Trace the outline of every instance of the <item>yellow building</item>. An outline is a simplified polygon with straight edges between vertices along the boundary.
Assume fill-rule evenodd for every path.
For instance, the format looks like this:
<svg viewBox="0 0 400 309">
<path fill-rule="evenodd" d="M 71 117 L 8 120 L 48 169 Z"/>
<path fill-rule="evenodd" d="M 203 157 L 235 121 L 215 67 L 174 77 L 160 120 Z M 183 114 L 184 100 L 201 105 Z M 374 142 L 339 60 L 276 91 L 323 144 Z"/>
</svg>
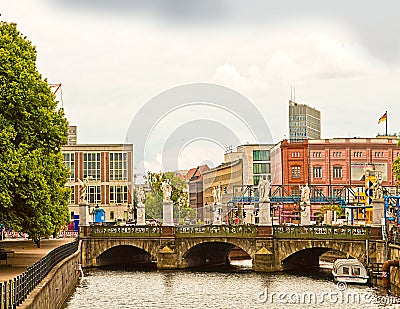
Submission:
<svg viewBox="0 0 400 309">
<path fill-rule="evenodd" d="M 232 198 L 233 190 L 240 190 L 243 184 L 243 163 L 242 159 L 238 159 L 229 163 L 224 163 L 217 167 L 203 173 L 203 216 L 205 223 L 212 223 L 213 219 L 213 212 L 212 207 L 214 203 L 213 193 L 212 192 L 214 187 L 218 187 L 221 186 L 222 194 L 222 204 L 226 207 L 227 202 Z"/>
</svg>

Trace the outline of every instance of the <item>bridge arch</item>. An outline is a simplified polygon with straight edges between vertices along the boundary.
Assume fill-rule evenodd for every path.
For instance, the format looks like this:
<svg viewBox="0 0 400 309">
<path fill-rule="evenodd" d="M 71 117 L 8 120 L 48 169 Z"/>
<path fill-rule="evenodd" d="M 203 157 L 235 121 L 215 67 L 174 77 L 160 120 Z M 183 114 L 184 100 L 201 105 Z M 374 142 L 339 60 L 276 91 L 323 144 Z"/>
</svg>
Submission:
<svg viewBox="0 0 400 309">
<path fill-rule="evenodd" d="M 135 246 L 129 245 L 118 245 L 110 248 L 106 250 L 102 253 L 96 258 L 96 266 L 118 265 L 141 266 L 147 266 L 151 265 L 152 261 L 150 253 L 142 249 Z"/>
<path fill-rule="evenodd" d="M 110 238 L 108 239 L 87 239 L 84 243 L 82 248 L 83 256 L 85 256 L 84 266 L 102 266 L 98 265 L 100 256 L 107 251 L 114 249 L 121 246 L 125 246 L 132 247 L 132 250 L 141 250 L 149 255 L 151 261 L 157 261 L 157 253 L 159 249 L 159 244 L 156 239 L 152 240 L 129 238 L 131 239 L 121 238 L 122 239 L 114 238 Z"/>
<path fill-rule="evenodd" d="M 278 259 L 283 270 L 304 267 L 311 267 L 319 265 L 319 256 L 332 249 L 349 255 L 349 257 L 355 258 L 365 265 L 366 265 L 366 248 L 365 241 L 359 240 L 360 241 L 326 240 L 303 240 L 298 239 L 294 240 L 281 241 Z"/>
<path fill-rule="evenodd" d="M 229 254 L 234 247 L 238 247 L 248 254 L 249 258 L 253 259 L 255 253 L 253 249 L 254 245 L 251 241 L 225 238 L 214 239 L 188 239 L 181 244 L 182 264 L 185 267 L 193 267 L 214 264 L 228 264 L 229 262 L 228 258 Z"/>
</svg>

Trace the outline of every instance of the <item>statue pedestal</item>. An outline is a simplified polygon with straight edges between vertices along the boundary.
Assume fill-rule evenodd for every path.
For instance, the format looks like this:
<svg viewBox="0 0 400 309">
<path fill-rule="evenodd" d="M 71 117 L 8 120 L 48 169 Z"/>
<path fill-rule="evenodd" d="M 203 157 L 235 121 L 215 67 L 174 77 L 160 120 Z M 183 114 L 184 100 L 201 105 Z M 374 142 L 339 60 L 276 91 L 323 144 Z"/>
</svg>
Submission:
<svg viewBox="0 0 400 309">
<path fill-rule="evenodd" d="M 384 217 L 384 200 L 382 199 L 376 199 L 372 201 L 373 210 L 371 226 L 374 227 L 381 227 L 382 225 L 382 220 Z"/>
<path fill-rule="evenodd" d="M 270 212 L 270 202 L 265 200 L 261 200 L 259 204 L 259 226 L 272 226 L 272 222 Z"/>
<path fill-rule="evenodd" d="M 173 217 L 173 202 L 171 201 L 163 201 L 163 226 L 174 226 Z"/>
<path fill-rule="evenodd" d="M 145 205 L 143 203 L 139 203 L 141 204 L 138 204 L 136 210 L 137 212 L 136 225 L 144 225 L 146 224 L 145 219 Z"/>
<path fill-rule="evenodd" d="M 222 219 L 222 205 L 221 203 L 218 203 L 214 204 L 214 212 L 213 225 L 221 225 Z"/>
<path fill-rule="evenodd" d="M 83 204 L 79 204 L 79 226 L 89 226 L 89 205 L 85 203 L 81 203 Z"/>
<path fill-rule="evenodd" d="M 306 205 L 302 207 L 304 207 L 304 210 L 300 212 L 300 224 L 303 226 L 311 225 L 310 215 L 311 213 L 311 207 L 310 205 Z"/>
</svg>

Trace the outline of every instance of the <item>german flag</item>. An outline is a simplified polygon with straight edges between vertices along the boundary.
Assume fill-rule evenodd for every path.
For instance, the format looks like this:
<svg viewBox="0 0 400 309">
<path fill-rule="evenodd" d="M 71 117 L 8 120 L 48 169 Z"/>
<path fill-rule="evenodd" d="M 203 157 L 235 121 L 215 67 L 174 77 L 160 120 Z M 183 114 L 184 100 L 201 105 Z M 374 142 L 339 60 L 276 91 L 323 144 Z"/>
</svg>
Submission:
<svg viewBox="0 0 400 309">
<path fill-rule="evenodd" d="M 385 114 L 381 117 L 379 118 L 378 123 L 378 124 L 382 122 L 385 122 L 387 119 L 387 112 L 385 112 Z"/>
</svg>

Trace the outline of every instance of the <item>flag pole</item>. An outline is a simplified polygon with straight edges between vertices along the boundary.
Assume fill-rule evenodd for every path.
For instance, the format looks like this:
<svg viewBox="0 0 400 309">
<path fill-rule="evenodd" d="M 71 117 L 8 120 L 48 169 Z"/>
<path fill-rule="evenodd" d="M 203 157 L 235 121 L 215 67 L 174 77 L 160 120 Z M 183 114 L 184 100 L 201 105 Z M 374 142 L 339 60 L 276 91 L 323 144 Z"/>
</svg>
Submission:
<svg viewBox="0 0 400 309">
<path fill-rule="evenodd" d="M 386 114 L 386 122 L 385 120 L 386 126 L 386 136 L 388 136 L 388 123 L 387 110 L 385 114 Z"/>
</svg>

